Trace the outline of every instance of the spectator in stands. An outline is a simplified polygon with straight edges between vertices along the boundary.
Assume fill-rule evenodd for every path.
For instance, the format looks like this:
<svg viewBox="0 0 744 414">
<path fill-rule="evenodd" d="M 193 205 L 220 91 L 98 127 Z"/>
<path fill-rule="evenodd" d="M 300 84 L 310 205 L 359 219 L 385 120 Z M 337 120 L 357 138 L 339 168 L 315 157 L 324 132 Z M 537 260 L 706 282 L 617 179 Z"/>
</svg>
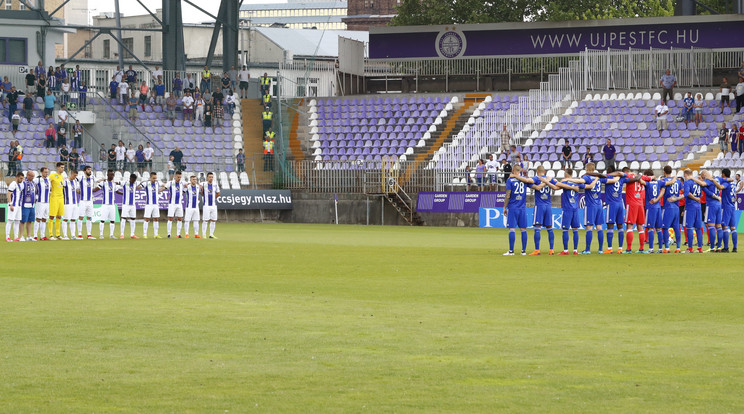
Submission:
<svg viewBox="0 0 744 414">
<path fill-rule="evenodd" d="M 164 107 L 165 103 L 165 86 L 162 81 L 162 80 L 163 79 L 158 79 L 158 81 L 154 88 L 156 96 L 156 104 L 162 107 Z M 161 77 L 162 78 L 162 74 Z"/>
<path fill-rule="evenodd" d="M 154 88 L 151 88 L 150 91 L 150 95 L 148 99 L 148 105 L 153 109 L 157 102 L 157 96 L 156 92 Z"/>
<path fill-rule="evenodd" d="M 29 124 L 33 115 L 34 97 L 33 93 L 29 93 L 24 96 L 23 103 L 24 115 L 27 120 Z"/>
<path fill-rule="evenodd" d="M 144 147 L 140 144 L 137 149 L 136 153 L 135 154 L 137 165 L 137 169 L 140 175 L 143 175 L 145 166 Z"/>
<path fill-rule="evenodd" d="M 128 99 L 127 98 L 129 95 L 129 84 L 125 82 L 121 82 L 118 86 L 119 96 L 119 104 L 123 105 L 127 104 Z"/>
<path fill-rule="evenodd" d="M 728 151 L 729 147 L 730 139 L 729 130 L 726 125 L 726 123 L 722 123 L 721 128 L 719 131 L 719 143 L 720 149 L 724 154 Z"/>
<path fill-rule="evenodd" d="M 571 158 L 573 154 L 571 146 L 569 144 L 568 140 L 564 140 L 564 145 L 561 151 L 561 163 L 564 170 L 567 168 L 572 168 Z"/>
<path fill-rule="evenodd" d="M 516 164 L 518 159 L 521 159 L 521 154 L 517 149 L 516 145 L 511 145 L 508 157 L 510 162 L 512 165 Z"/>
<path fill-rule="evenodd" d="M 212 119 L 214 107 L 212 103 L 211 98 L 210 100 L 206 100 L 206 102 L 204 106 L 204 121 L 203 123 L 204 127 L 212 127 L 212 130 L 214 130 L 214 127 L 212 123 Z"/>
<path fill-rule="evenodd" d="M 73 132 L 73 148 L 82 148 L 82 140 L 83 128 L 79 120 L 76 120 L 76 121 L 72 128 Z"/>
<path fill-rule="evenodd" d="M 6 75 L 1 83 L 0 81 L 0 101 L 4 101 L 1 103 L 4 103 L 5 97 L 10 91 L 12 86 L 12 84 L 9 80 L 7 76 Z"/>
<path fill-rule="evenodd" d="M 672 75 L 670 70 L 668 68 L 661 77 L 659 83 L 662 89 L 662 98 L 665 102 L 669 100 L 674 99 L 674 94 L 673 90 L 676 86 L 677 82 L 676 76 Z"/>
<path fill-rule="evenodd" d="M 500 146 L 502 150 L 502 153 L 508 153 L 509 146 L 511 138 L 506 124 L 503 124 L 502 129 L 500 133 Z"/>
<path fill-rule="evenodd" d="M 77 171 L 79 166 L 79 163 L 80 155 L 77 151 L 77 148 L 73 147 L 71 149 L 68 157 L 69 161 L 69 167 L 71 171 Z"/>
<path fill-rule="evenodd" d="M 188 92 L 192 94 L 194 93 L 195 83 L 190 73 L 188 73 L 185 80 L 184 81 L 184 93 Z"/>
<path fill-rule="evenodd" d="M 82 73 L 80 69 L 79 65 L 76 65 L 75 69 L 72 73 L 72 75 L 70 80 L 71 86 L 73 92 L 79 91 L 79 88 L 82 81 Z"/>
<path fill-rule="evenodd" d="M 720 102 L 720 108 L 723 112 L 724 106 L 730 106 L 730 96 L 731 88 L 726 77 L 723 77 L 722 82 L 720 88 L 721 95 Z"/>
<path fill-rule="evenodd" d="M 57 122 L 58 126 L 67 128 L 67 125 L 69 117 L 66 106 L 63 104 L 57 114 Z"/>
<path fill-rule="evenodd" d="M 232 116 L 237 103 L 233 90 L 229 90 L 229 92 L 226 98 L 225 99 L 225 106 L 227 110 L 229 115 Z"/>
<path fill-rule="evenodd" d="M 139 103 L 143 112 L 145 111 L 145 106 L 147 103 L 149 88 L 145 81 L 142 81 L 140 86 L 139 89 L 140 94 L 139 95 Z"/>
<path fill-rule="evenodd" d="M 131 143 L 130 142 L 127 150 L 126 153 L 126 165 L 125 167 L 126 171 L 134 172 L 136 167 L 136 151 Z"/>
<path fill-rule="evenodd" d="M 32 93 L 35 88 L 37 79 L 33 69 L 32 67 L 28 72 L 25 77 L 26 89 L 26 93 Z"/>
<path fill-rule="evenodd" d="M 157 66 L 156 64 L 155 69 L 152 73 L 152 75 L 153 83 L 157 83 L 158 81 L 162 82 L 163 80 L 163 72 L 158 65 Z"/>
<path fill-rule="evenodd" d="M 180 73 L 176 73 L 172 83 L 172 91 L 174 92 L 171 94 L 178 98 L 182 96 L 183 85 L 183 81 L 180 77 Z"/>
<path fill-rule="evenodd" d="M 47 128 L 45 131 L 45 138 L 46 136 L 45 144 L 45 148 L 51 148 L 56 147 L 56 130 L 53 123 L 49 123 Z"/>
<path fill-rule="evenodd" d="M 154 153 L 154 149 L 151 146 L 150 142 L 147 142 L 145 148 L 143 149 L 143 153 L 145 161 L 145 167 L 148 171 L 152 171 L 152 158 Z"/>
<path fill-rule="evenodd" d="M 488 160 L 485 164 L 489 179 L 488 178 L 488 183 L 490 187 L 491 191 L 495 191 L 497 183 L 497 175 L 499 167 L 498 161 L 494 158 L 494 154 L 488 154 Z"/>
<path fill-rule="evenodd" d="M 37 96 L 44 97 L 46 96 L 47 88 L 46 89 L 47 83 L 46 76 L 42 73 L 37 79 L 37 84 L 36 82 L 37 88 L 36 87 L 37 95 Z"/>
<path fill-rule="evenodd" d="M 108 169 L 115 170 L 116 168 L 116 160 L 117 154 L 116 150 L 117 146 L 113 143 L 107 153 Z"/>
<path fill-rule="evenodd" d="M 59 150 L 59 161 L 62 162 L 67 163 L 69 160 L 69 152 L 66 147 L 66 145 L 62 144 Z"/>
<path fill-rule="evenodd" d="M 8 151 L 8 171 L 6 175 L 11 176 L 15 175 L 17 173 L 16 166 L 16 162 L 17 148 L 14 140 L 11 140 L 10 145 Z"/>
<path fill-rule="evenodd" d="M 737 135 L 738 139 L 738 150 L 739 154 L 744 153 L 744 123 L 739 127 L 739 131 Z"/>
<path fill-rule="evenodd" d="M 116 169 L 121 172 L 124 171 L 126 155 L 126 148 L 122 140 L 119 140 L 115 150 Z"/>
<path fill-rule="evenodd" d="M 203 96 L 202 96 L 205 102 L 211 101 L 213 97 L 209 89 L 207 89 L 203 91 Z"/>
<path fill-rule="evenodd" d="M 38 66 L 34 68 L 34 73 L 37 78 L 38 79 L 41 75 L 45 75 L 46 73 L 46 71 L 43 65 L 42 61 L 39 61 L 37 65 Z"/>
<path fill-rule="evenodd" d="M 241 149 L 240 148 L 236 157 L 237 171 L 238 173 L 246 171 L 245 170 L 245 155 L 242 148 Z"/>
<path fill-rule="evenodd" d="M 695 100 L 693 97 L 691 92 L 688 92 L 683 100 L 684 118 L 685 125 L 689 125 L 687 124 L 694 119 L 694 112 Z"/>
<path fill-rule="evenodd" d="M 223 73 L 223 77 L 221 79 L 221 90 L 224 96 L 227 92 L 230 89 L 231 85 L 231 80 L 228 72 L 224 72 L 226 73 Z"/>
<path fill-rule="evenodd" d="M 11 115 L 11 121 L 12 131 L 13 137 L 15 137 L 19 127 L 21 119 L 20 112 L 21 111 L 17 110 Z"/>
<path fill-rule="evenodd" d="M 207 66 L 204 66 L 204 69 L 201 74 L 200 90 L 204 91 L 210 88 L 211 75 L 211 71 L 209 70 Z"/>
<path fill-rule="evenodd" d="M 197 96 L 195 100 L 195 120 L 200 120 L 198 121 L 204 122 L 204 110 L 206 102 L 205 101 L 202 96 L 197 94 Z"/>
<path fill-rule="evenodd" d="M 53 94 L 51 90 L 47 90 L 46 94 L 44 97 L 44 110 L 45 120 L 52 118 L 55 105 L 56 101 L 56 97 Z"/>
<path fill-rule="evenodd" d="M 509 163 L 507 159 L 502 159 L 501 162 L 502 180 L 502 184 L 505 183 L 508 178 L 511 174 L 513 169 L 511 164 Z"/>
<path fill-rule="evenodd" d="M 85 151 L 84 150 L 80 152 L 79 161 L 78 159 L 79 165 L 79 166 L 83 166 L 88 165 L 88 159 Z"/>
<path fill-rule="evenodd" d="M 702 122 L 702 118 L 704 101 L 703 95 L 699 92 L 695 97 L 694 109 L 695 121 L 696 126 L 698 126 Z"/>
<path fill-rule="evenodd" d="M 740 77 L 735 89 L 736 95 L 736 113 L 739 113 L 742 107 L 744 107 L 744 77 Z"/>
<path fill-rule="evenodd" d="M 218 89 L 213 95 L 212 93 L 212 101 L 215 106 L 219 102 L 220 106 L 224 104 L 225 95 L 223 94 L 222 90 Z M 205 99 L 207 99 L 206 96 Z"/>
<path fill-rule="evenodd" d="M 79 108 L 85 110 L 87 106 L 87 93 L 88 89 L 85 81 L 81 81 L 81 83 L 79 89 Z"/>
<path fill-rule="evenodd" d="M 656 106 L 654 111 L 656 119 L 656 126 L 657 130 L 662 131 L 668 129 L 668 125 L 667 116 L 669 112 L 669 108 L 666 104 L 666 101 L 662 99 L 659 105 Z"/>
<path fill-rule="evenodd" d="M 128 117 L 132 122 L 136 122 L 137 116 L 137 112 L 138 100 L 135 95 L 135 91 L 132 91 L 128 100 Z"/>
<path fill-rule="evenodd" d="M 102 169 L 104 168 L 104 164 L 108 161 L 108 152 L 105 147 L 104 144 L 101 144 L 101 148 L 99 150 L 99 162 L 101 163 L 99 168 Z"/>
<path fill-rule="evenodd" d="M 10 86 L 10 92 L 6 94 L 6 98 L 8 105 L 8 118 L 10 122 L 13 114 L 16 112 L 17 108 L 18 100 L 19 96 L 24 95 L 24 93 L 16 90 L 15 86 Z"/>
<path fill-rule="evenodd" d="M 57 149 L 66 145 L 67 134 L 67 130 L 65 124 L 58 124 L 57 131 Z"/>
<path fill-rule="evenodd" d="M 169 157 L 172 157 L 172 160 L 174 164 L 175 169 L 177 170 L 181 170 L 182 165 L 183 153 L 177 145 L 175 149 L 170 152 Z"/>
<path fill-rule="evenodd" d="M 187 91 L 183 99 L 182 100 L 184 119 L 188 121 L 193 121 L 194 109 L 194 104 L 195 102 L 192 96 L 190 91 Z"/>
<path fill-rule="evenodd" d="M 137 87 L 137 72 L 134 70 L 132 65 L 129 65 L 129 68 L 125 73 L 126 82 L 129 84 L 129 89 L 133 89 Z"/>
<path fill-rule="evenodd" d="M 52 91 L 55 95 L 58 90 L 58 81 L 56 75 L 56 74 L 53 70 L 47 77 L 47 87 L 52 90 Z"/>
<path fill-rule="evenodd" d="M 124 73 L 120 66 L 117 65 L 117 67 L 114 73 L 114 79 L 117 83 L 117 84 L 121 83 L 124 78 Z"/>
<path fill-rule="evenodd" d="M 591 162 L 593 162 L 593 155 L 591 152 L 591 151 L 590 147 L 587 147 L 586 152 L 583 157 L 582 160 L 583 164 L 585 165 Z"/>
<path fill-rule="evenodd" d="M 738 77 L 740 78 L 744 78 L 744 61 L 742 61 L 742 63 L 738 71 Z"/>
<path fill-rule="evenodd" d="M 119 89 L 118 87 L 119 83 L 116 81 L 115 77 L 111 77 L 113 78 L 109 84 L 110 98 L 116 100 L 117 98 L 118 93 Z"/>
<path fill-rule="evenodd" d="M 224 109 L 221 100 L 216 100 L 214 104 L 214 111 L 213 113 L 214 121 L 212 126 L 213 132 L 216 126 L 222 127 L 224 124 Z"/>
<path fill-rule="evenodd" d="M 228 72 L 230 83 L 229 89 L 231 89 L 236 90 L 238 85 L 238 70 L 233 66 L 232 65 L 230 69 Z"/>
<path fill-rule="evenodd" d="M 250 79 L 250 74 L 248 70 L 246 65 L 243 65 L 242 69 L 239 73 L 239 78 L 240 98 L 245 100 L 248 96 L 248 92 Z"/>
<path fill-rule="evenodd" d="M 174 95 L 175 94 L 170 94 L 168 98 L 167 98 L 165 102 L 166 106 L 166 115 L 168 120 L 174 121 L 176 117 L 176 109 L 177 101 Z"/>
<path fill-rule="evenodd" d="M 615 163 L 616 149 L 612 143 L 611 139 L 607 139 L 606 144 L 603 148 L 603 152 L 605 164 L 605 170 L 609 169 L 610 167 L 615 168 Z"/>
<path fill-rule="evenodd" d="M 485 163 L 483 159 L 478 159 L 477 164 L 475 169 L 476 179 L 476 183 L 478 191 L 483 191 L 486 184 L 487 176 Z"/>
<path fill-rule="evenodd" d="M 168 163 L 167 162 L 168 168 L 168 170 L 169 180 L 173 179 L 176 169 L 175 165 L 174 158 L 173 156 L 169 156 Z"/>
</svg>

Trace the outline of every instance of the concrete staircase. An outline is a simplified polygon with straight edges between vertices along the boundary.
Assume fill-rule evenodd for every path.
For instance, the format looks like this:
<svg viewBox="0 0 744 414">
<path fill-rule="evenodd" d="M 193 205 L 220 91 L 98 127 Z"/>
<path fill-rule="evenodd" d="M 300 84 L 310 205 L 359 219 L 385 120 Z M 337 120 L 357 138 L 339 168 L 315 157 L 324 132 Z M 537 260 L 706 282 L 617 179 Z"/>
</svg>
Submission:
<svg viewBox="0 0 744 414">
<path fill-rule="evenodd" d="M 273 181 L 275 175 L 271 172 L 264 172 L 263 148 L 262 144 L 263 140 L 263 131 L 261 114 L 263 110 L 259 99 L 241 99 L 241 109 L 243 120 L 243 146 L 246 157 L 246 169 L 249 175 L 251 183 L 256 188 L 271 188 Z M 252 177 L 251 166 L 254 165 L 255 177 Z"/>
</svg>

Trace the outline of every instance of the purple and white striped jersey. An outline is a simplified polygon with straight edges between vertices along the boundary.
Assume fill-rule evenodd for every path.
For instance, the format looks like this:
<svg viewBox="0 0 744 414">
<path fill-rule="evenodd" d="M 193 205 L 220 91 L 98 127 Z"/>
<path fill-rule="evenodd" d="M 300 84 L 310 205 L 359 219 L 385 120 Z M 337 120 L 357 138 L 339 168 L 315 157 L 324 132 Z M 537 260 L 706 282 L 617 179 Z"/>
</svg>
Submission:
<svg viewBox="0 0 744 414">
<path fill-rule="evenodd" d="M 146 193 L 146 205 L 154 206 L 158 206 L 158 191 L 160 187 L 160 183 L 158 181 L 152 182 L 148 181 L 141 184 L 145 189 Z"/>
<path fill-rule="evenodd" d="M 216 200 L 217 194 L 221 191 L 216 183 L 211 184 L 204 182 L 202 186 L 204 197 L 204 206 L 209 207 L 216 206 Z"/>
<path fill-rule="evenodd" d="M 118 188 L 118 184 L 116 182 L 107 180 L 97 185 L 102 189 L 103 193 L 103 202 L 102 200 L 103 205 L 115 205 L 115 193 Z"/>
<path fill-rule="evenodd" d="M 96 179 L 92 176 L 88 177 L 83 174 L 78 178 L 80 194 L 80 202 L 86 202 L 93 201 L 93 190 L 97 187 Z"/>
<path fill-rule="evenodd" d="M 185 185 L 183 183 L 173 180 L 166 183 L 166 188 L 169 192 L 169 205 L 183 205 L 183 193 L 185 189 Z"/>
<path fill-rule="evenodd" d="M 139 182 L 135 181 L 134 183 L 128 182 L 121 185 L 121 189 L 123 194 L 123 198 L 122 205 L 133 206 L 135 205 L 136 195 L 136 189 L 140 186 Z"/>
<path fill-rule="evenodd" d="M 49 203 L 49 200 L 51 184 L 49 178 L 38 177 L 33 180 L 33 182 L 36 187 L 36 198 L 37 196 L 36 203 Z"/>
<path fill-rule="evenodd" d="M 187 200 L 186 208 L 199 208 L 200 194 L 201 189 L 199 185 L 188 185 L 187 187 L 186 202 Z"/>
<path fill-rule="evenodd" d="M 8 196 L 9 206 L 17 207 L 21 207 L 23 202 L 22 194 L 25 187 L 23 183 L 17 183 L 16 181 L 12 181 L 8 187 Z"/>
<path fill-rule="evenodd" d="M 64 205 L 74 205 L 78 204 L 79 200 L 78 189 L 79 184 L 77 180 L 70 180 L 68 179 L 63 181 L 63 187 Z"/>
</svg>

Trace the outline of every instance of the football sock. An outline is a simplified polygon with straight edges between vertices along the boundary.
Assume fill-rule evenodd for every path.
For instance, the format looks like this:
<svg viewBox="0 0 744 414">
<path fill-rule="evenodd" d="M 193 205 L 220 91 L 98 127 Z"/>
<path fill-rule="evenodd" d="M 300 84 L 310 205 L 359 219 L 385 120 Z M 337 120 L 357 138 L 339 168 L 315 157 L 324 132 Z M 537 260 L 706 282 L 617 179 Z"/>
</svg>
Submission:
<svg viewBox="0 0 744 414">
<path fill-rule="evenodd" d="M 727 229 L 723 230 L 722 234 L 723 240 L 723 245 L 724 249 L 729 249 L 729 239 L 730 231 L 727 227 Z"/>
<path fill-rule="evenodd" d="M 104 223 L 105 222 L 101 221 L 99 223 L 99 230 L 100 238 L 103 238 L 104 236 Z"/>
<path fill-rule="evenodd" d="M 639 238 L 640 250 L 644 250 L 644 246 L 646 241 L 646 233 L 645 229 L 640 229 L 639 232 Z"/>
<path fill-rule="evenodd" d="M 167 223 L 167 233 L 169 237 L 171 235 L 172 227 L 173 222 L 170 219 Z"/>
<path fill-rule="evenodd" d="M 714 226 L 706 227 L 708 243 L 711 249 L 715 247 L 716 239 L 716 234 L 717 236 L 716 230 Z M 712 235 L 712 240 L 711 237 L 711 233 Z"/>
<path fill-rule="evenodd" d="M 181 221 L 177 221 L 176 226 L 177 230 L 176 235 L 179 236 L 181 235 L 181 233 L 183 222 Z"/>
<path fill-rule="evenodd" d="M 133 219 L 129 221 L 130 223 L 130 237 L 135 235 L 136 221 Z"/>
<path fill-rule="evenodd" d="M 194 233 L 195 235 L 199 235 L 199 222 L 198 220 L 193 222 Z"/>
<path fill-rule="evenodd" d="M 701 248 L 702 248 L 703 242 L 703 235 L 702 228 L 698 228 L 697 230 L 696 228 L 696 233 L 698 241 L 698 247 Z"/>
<path fill-rule="evenodd" d="M 64 222 L 62 226 L 61 227 L 61 232 L 63 237 L 66 238 L 68 237 L 67 230 L 68 230 L 67 227 L 68 222 Z"/>
<path fill-rule="evenodd" d="M 675 238 L 677 249 L 680 249 L 681 247 L 681 242 L 682 236 L 680 228 L 677 225 L 674 230 L 675 232 Z"/>
<path fill-rule="evenodd" d="M 60 218 L 56 218 L 55 221 L 55 236 L 58 237 L 60 236 L 61 232 L 61 220 Z"/>
<path fill-rule="evenodd" d="M 527 247 L 528 237 L 528 235 L 526 229 L 521 231 L 522 247 L 522 251 L 525 251 Z"/>
<path fill-rule="evenodd" d="M 632 229 L 629 229 L 626 234 L 627 248 L 628 251 L 632 250 L 633 234 L 633 233 Z"/>
<path fill-rule="evenodd" d="M 153 226 L 154 232 L 154 236 L 157 236 L 159 233 L 159 221 L 154 221 Z"/>
<path fill-rule="evenodd" d="M 6 229 L 6 239 L 10 239 L 11 234 L 11 230 L 13 226 L 11 221 L 11 223 L 7 223 L 6 226 L 5 231 Z"/>
<path fill-rule="evenodd" d="M 691 228 L 686 228 L 686 239 L 688 243 L 687 244 L 689 248 L 692 248 L 692 244 L 691 241 L 693 241 L 693 229 Z"/>
<path fill-rule="evenodd" d="M 33 233 L 35 238 L 38 238 L 39 224 L 39 222 L 35 221 L 34 222 L 33 226 L 34 228 L 34 233 Z"/>
<path fill-rule="evenodd" d="M 203 221 L 202 224 L 202 233 L 203 237 L 207 237 L 208 236 L 207 231 L 208 223 L 207 221 Z"/>
<path fill-rule="evenodd" d="M 77 225 L 76 221 L 71 221 L 70 224 L 70 237 L 72 238 L 76 238 L 77 236 L 76 231 Z"/>
<path fill-rule="evenodd" d="M 143 224 L 143 233 L 144 237 L 147 237 L 147 233 L 149 229 L 149 222 L 145 221 Z"/>
<path fill-rule="evenodd" d="M 214 236 L 215 229 L 216 227 L 216 223 L 215 221 L 211 221 L 210 224 L 210 236 Z"/>
<path fill-rule="evenodd" d="M 662 230 L 657 230 L 657 249 L 661 250 L 664 246 L 663 243 L 664 239 L 664 235 L 665 233 L 668 237 L 668 232 L 666 232 Z"/>
<path fill-rule="evenodd" d="M 563 230 L 563 234 L 562 237 L 563 241 L 564 251 L 568 251 L 569 236 L 569 232 L 566 228 L 566 230 Z"/>
<path fill-rule="evenodd" d="M 18 239 L 20 238 L 20 221 L 18 220 L 14 220 L 13 223 L 15 238 Z"/>
<path fill-rule="evenodd" d="M 541 228 L 539 227 L 535 227 L 534 232 L 534 242 L 535 250 L 539 250 L 540 248 L 541 234 Z"/>
<path fill-rule="evenodd" d="M 40 238 L 42 238 L 46 237 L 47 231 L 47 225 L 45 221 L 42 221 L 39 225 Z"/>
<path fill-rule="evenodd" d="M 574 250 L 578 250 L 579 240 L 579 233 L 578 229 L 574 229 L 573 232 L 573 238 Z"/>
<path fill-rule="evenodd" d="M 509 237 L 509 251 L 513 252 L 514 251 L 515 239 L 515 233 L 514 229 L 510 229 L 508 239 Z"/>
<path fill-rule="evenodd" d="M 722 228 L 718 228 L 716 229 L 717 235 L 717 241 L 716 248 L 720 249 L 722 247 L 723 239 L 723 230 Z"/>
<path fill-rule="evenodd" d="M 688 233 L 687 228 L 684 228 L 684 232 L 685 244 L 691 247 L 688 236 Z M 682 226 L 678 226 L 680 227 L 680 232 L 683 232 L 683 228 Z"/>
<path fill-rule="evenodd" d="M 120 225 L 120 236 L 122 237 L 124 236 L 126 224 L 128 220 L 122 219 L 121 218 Z"/>
<path fill-rule="evenodd" d="M 86 224 L 87 234 L 90 235 L 92 234 L 92 219 L 93 218 L 90 217 L 86 218 Z"/>
<path fill-rule="evenodd" d="M 550 248 L 550 250 L 553 250 L 554 248 L 554 232 L 552 228 L 550 228 L 546 231 L 548 231 L 548 236 Z"/>
<path fill-rule="evenodd" d="M 587 228 L 585 236 L 586 247 L 585 248 L 586 251 L 590 251 L 593 237 L 593 230 L 588 230 Z"/>
<path fill-rule="evenodd" d="M 738 233 L 737 231 L 733 231 L 731 232 L 732 244 L 733 248 L 737 248 L 738 246 Z"/>
<path fill-rule="evenodd" d="M 52 237 L 54 237 L 53 224 L 52 218 L 50 218 L 46 223 L 46 232 Z"/>
<path fill-rule="evenodd" d="M 618 229 L 618 247 L 622 249 L 623 247 L 625 237 L 623 228 L 619 228 L 621 229 Z"/>
<path fill-rule="evenodd" d="M 668 228 L 664 228 L 661 233 L 659 233 L 661 238 L 662 238 L 664 248 L 667 249 L 669 249 L 669 230 Z"/>
<path fill-rule="evenodd" d="M 109 222 L 110 237 L 113 237 L 115 232 L 115 223 L 113 222 Z"/>
<path fill-rule="evenodd" d="M 82 230 L 83 222 L 82 220 L 78 220 L 77 223 L 76 228 L 77 226 L 77 234 L 78 236 L 82 236 Z"/>
<path fill-rule="evenodd" d="M 709 228 L 706 227 L 702 227 L 700 230 L 705 232 L 707 236 L 707 244 L 710 245 L 710 235 Z"/>
<path fill-rule="evenodd" d="M 191 222 L 189 221 L 185 221 L 185 225 L 184 227 L 185 231 L 185 235 L 189 236 L 189 229 L 191 225 Z"/>
<path fill-rule="evenodd" d="M 597 232 L 598 237 L 599 251 L 603 251 L 604 243 L 604 230 L 600 229 L 598 229 Z"/>
<path fill-rule="evenodd" d="M 612 249 L 613 240 L 615 231 L 617 231 L 614 229 L 608 229 L 607 234 L 607 239 L 608 249 Z"/>
<path fill-rule="evenodd" d="M 648 233 L 648 239 L 649 249 L 652 250 L 653 250 L 654 240 L 654 232 L 653 230 L 649 230 Z"/>
</svg>

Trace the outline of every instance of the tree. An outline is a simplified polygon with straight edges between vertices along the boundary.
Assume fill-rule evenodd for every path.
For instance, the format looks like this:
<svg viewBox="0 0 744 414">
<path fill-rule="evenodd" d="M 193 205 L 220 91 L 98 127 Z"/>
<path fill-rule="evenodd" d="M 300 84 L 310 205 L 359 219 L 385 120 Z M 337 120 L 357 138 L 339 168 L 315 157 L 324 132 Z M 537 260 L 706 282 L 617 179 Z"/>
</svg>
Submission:
<svg viewBox="0 0 744 414">
<path fill-rule="evenodd" d="M 671 16 L 674 12 L 674 0 L 647 0 L 643 1 L 625 0 L 553 0 L 546 3 L 542 10 L 535 15 L 533 20 L 540 21 L 555 21 L 601 19 L 644 17 L 652 17 Z"/>
</svg>

